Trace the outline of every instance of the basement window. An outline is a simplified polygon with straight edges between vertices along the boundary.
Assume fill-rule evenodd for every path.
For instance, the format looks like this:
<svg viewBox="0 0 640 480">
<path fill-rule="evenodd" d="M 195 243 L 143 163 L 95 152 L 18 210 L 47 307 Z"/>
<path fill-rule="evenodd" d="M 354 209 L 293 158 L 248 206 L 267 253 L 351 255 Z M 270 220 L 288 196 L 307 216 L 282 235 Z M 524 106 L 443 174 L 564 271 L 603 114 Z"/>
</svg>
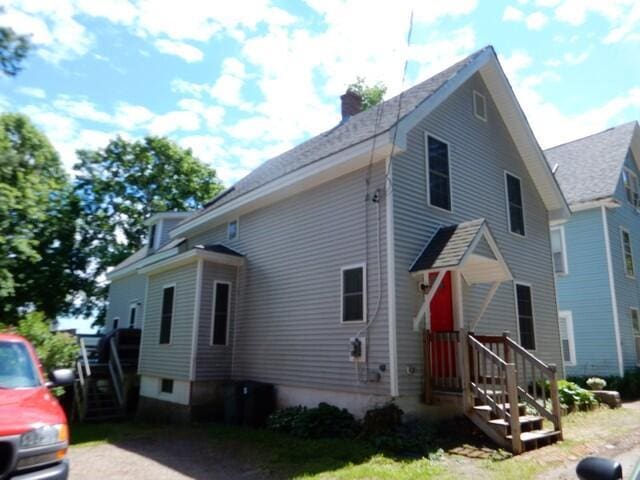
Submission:
<svg viewBox="0 0 640 480">
<path fill-rule="evenodd" d="M 487 122 L 486 100 L 485 96 L 480 93 L 476 91 L 473 91 L 473 101 L 474 113 L 475 117 L 483 121 Z"/>
<path fill-rule="evenodd" d="M 173 380 L 171 379 L 161 379 L 161 392 L 163 393 L 172 394 L 173 392 Z"/>
</svg>

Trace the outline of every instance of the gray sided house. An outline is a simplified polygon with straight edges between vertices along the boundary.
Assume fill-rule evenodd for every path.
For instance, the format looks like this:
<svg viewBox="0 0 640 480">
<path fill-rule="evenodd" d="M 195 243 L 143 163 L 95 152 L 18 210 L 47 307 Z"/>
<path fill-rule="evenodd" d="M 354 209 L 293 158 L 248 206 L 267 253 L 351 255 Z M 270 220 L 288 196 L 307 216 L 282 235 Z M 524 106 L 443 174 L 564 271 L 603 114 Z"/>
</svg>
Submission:
<svg viewBox="0 0 640 480">
<path fill-rule="evenodd" d="M 640 364 L 640 286 L 636 258 L 640 251 L 640 201 L 638 184 L 640 159 L 640 128 L 637 122 L 631 122 L 547 150 L 545 153 L 573 213 L 567 222 L 552 222 L 551 227 L 565 368 L 568 375 L 621 375 Z"/>
<path fill-rule="evenodd" d="M 492 395 L 468 378 L 473 360 L 466 359 L 466 341 L 477 350 L 476 363 L 496 361 L 498 372 L 509 371 L 497 343 L 526 363 L 538 356 L 545 375 L 555 375 L 551 363 L 559 365 L 558 376 L 563 370 L 548 222 L 566 219 L 570 211 L 491 47 L 487 47 L 392 99 L 361 113 L 351 94 L 343 95 L 343 120 L 339 125 L 268 161 L 170 230 L 172 256 L 137 259 L 127 266 L 145 281 L 144 319 L 140 360 L 142 407 L 148 411 L 172 405 L 189 413 L 196 407 L 215 405 L 221 383 L 231 379 L 267 382 L 276 385 L 278 405 L 333 403 L 359 413 L 394 398 L 406 410 L 417 412 L 436 408 L 465 409 L 465 395 Z M 130 300 L 113 293 L 111 306 Z M 112 292 L 119 288 L 124 278 L 112 281 Z M 491 403 L 495 413 L 507 407 Z M 485 357 L 491 348 L 498 360 Z"/>
</svg>

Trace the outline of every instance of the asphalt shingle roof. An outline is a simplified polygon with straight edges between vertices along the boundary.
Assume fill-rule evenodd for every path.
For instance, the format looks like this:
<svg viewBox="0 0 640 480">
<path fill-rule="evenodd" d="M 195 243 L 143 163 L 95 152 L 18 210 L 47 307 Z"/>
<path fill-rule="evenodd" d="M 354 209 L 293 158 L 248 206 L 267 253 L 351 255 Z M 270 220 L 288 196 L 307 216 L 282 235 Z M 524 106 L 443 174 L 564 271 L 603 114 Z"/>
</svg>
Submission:
<svg viewBox="0 0 640 480">
<path fill-rule="evenodd" d="M 414 272 L 426 270 L 453 267 L 459 265 L 474 240 L 485 222 L 485 219 L 481 218 L 458 224 L 440 228 L 434 235 L 414 262 L 409 271 Z"/>
<path fill-rule="evenodd" d="M 614 194 L 625 158 L 630 147 L 633 133 L 637 123 L 634 121 L 570 142 L 549 149 L 544 152 L 552 171 L 557 166 L 555 176 L 569 205 L 610 197 Z"/>
<path fill-rule="evenodd" d="M 244 255 L 233 249 L 222 244 L 211 244 L 209 245 L 197 245 L 193 248 L 196 248 L 212 252 L 225 254 L 235 256 L 243 257 Z"/>
<path fill-rule="evenodd" d="M 428 79 L 408 89 L 401 94 L 383 102 L 378 105 L 353 116 L 335 127 L 317 136 L 312 138 L 284 153 L 267 161 L 211 201 L 202 209 L 180 223 L 185 224 L 204 214 L 278 178 L 387 131 L 422 103 L 469 64 L 487 50 L 493 50 L 492 46 L 487 46 Z"/>
</svg>

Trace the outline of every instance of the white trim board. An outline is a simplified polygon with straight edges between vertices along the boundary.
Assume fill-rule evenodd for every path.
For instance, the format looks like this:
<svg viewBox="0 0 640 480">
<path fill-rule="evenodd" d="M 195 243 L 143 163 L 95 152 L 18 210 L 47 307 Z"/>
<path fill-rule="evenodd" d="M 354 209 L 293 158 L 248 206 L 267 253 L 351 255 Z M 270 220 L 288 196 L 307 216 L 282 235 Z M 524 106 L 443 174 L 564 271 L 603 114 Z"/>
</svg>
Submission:
<svg viewBox="0 0 640 480">
<path fill-rule="evenodd" d="M 607 265 L 609 284 L 610 294 L 611 298 L 616 348 L 618 364 L 618 369 L 620 377 L 624 375 L 624 367 L 621 340 L 618 308 L 615 287 L 614 275 L 611 248 L 608 227 L 608 222 L 606 208 L 605 206 L 601 206 L 602 221 L 605 244 L 605 250 Z"/>
<path fill-rule="evenodd" d="M 388 320 L 389 360 L 390 384 L 390 395 L 396 398 L 399 394 L 398 378 L 397 343 L 396 298 L 395 259 L 394 220 L 393 183 L 392 161 L 389 156 L 385 163 L 386 176 L 387 182 L 385 186 L 386 216 L 387 264 L 387 288 Z"/>
<path fill-rule="evenodd" d="M 195 248 L 165 260 L 140 269 L 138 272 L 142 274 L 155 274 L 182 266 L 194 262 L 199 259 L 210 262 L 238 267 L 244 264 L 244 257 L 208 251 Z"/>
<path fill-rule="evenodd" d="M 194 309 L 194 316 L 192 324 L 192 337 L 190 369 L 189 377 L 191 381 L 195 381 L 196 371 L 196 362 L 198 347 L 199 327 L 201 303 L 202 287 L 203 271 L 204 261 L 200 258 L 197 262 L 196 283 L 196 287 Z"/>
<path fill-rule="evenodd" d="M 175 247 L 143 258 L 122 269 L 106 273 L 107 280 L 111 281 L 126 277 L 127 276 L 138 273 L 138 270 L 146 266 L 173 256 L 178 254 L 179 249 Z"/>
</svg>

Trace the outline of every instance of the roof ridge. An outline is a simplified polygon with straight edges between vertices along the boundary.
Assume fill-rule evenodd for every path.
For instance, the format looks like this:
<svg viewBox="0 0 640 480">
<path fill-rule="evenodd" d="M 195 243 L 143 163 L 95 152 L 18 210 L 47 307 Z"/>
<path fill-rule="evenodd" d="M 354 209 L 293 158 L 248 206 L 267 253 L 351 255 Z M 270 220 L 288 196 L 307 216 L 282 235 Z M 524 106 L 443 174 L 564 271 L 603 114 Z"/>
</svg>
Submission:
<svg viewBox="0 0 640 480">
<path fill-rule="evenodd" d="M 552 147 L 543 150 L 545 152 L 564 146 L 574 143 L 578 142 L 583 141 L 591 137 L 593 137 L 630 125 L 628 124 L 637 123 L 637 120 L 633 120 L 628 122 L 610 127 L 603 130 L 580 137 L 576 139 L 561 143 Z"/>
</svg>

